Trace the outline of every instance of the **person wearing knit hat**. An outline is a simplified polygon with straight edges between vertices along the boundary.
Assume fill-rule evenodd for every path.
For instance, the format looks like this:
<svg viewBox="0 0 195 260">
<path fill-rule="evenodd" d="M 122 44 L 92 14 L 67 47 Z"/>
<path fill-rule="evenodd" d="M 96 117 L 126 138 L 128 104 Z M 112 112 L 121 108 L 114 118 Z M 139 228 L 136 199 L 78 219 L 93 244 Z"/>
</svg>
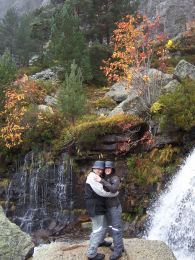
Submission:
<svg viewBox="0 0 195 260">
<path fill-rule="evenodd" d="M 98 248 L 100 245 L 109 246 L 113 244 L 104 240 L 107 229 L 106 212 L 105 197 L 114 197 L 118 195 L 118 192 L 112 193 L 114 192 L 108 192 L 104 190 L 103 185 L 99 182 L 95 180 L 102 175 L 105 167 L 104 161 L 97 161 L 92 165 L 92 170 L 87 177 L 85 185 L 85 201 L 86 207 L 88 214 L 91 219 L 92 223 L 92 232 L 90 236 L 90 240 L 88 248 L 87 253 L 88 260 L 101 260 L 105 258 L 104 254 L 97 253 Z"/>
<path fill-rule="evenodd" d="M 109 197 L 105 198 L 105 202 L 107 214 L 106 214 L 109 221 L 109 226 L 111 230 L 114 246 L 113 248 L 111 247 L 112 251 L 113 249 L 113 254 L 110 256 L 110 260 L 115 260 L 119 259 L 122 255 L 122 253 L 124 250 L 123 236 L 122 227 L 122 210 L 120 202 L 118 196 L 113 196 L 115 197 Z M 108 192 L 114 193 L 118 192 L 120 184 L 120 179 L 115 173 L 114 161 L 105 161 L 105 173 L 104 178 L 101 178 L 101 176 L 96 176 L 96 180 L 103 185 L 104 190 Z"/>
</svg>

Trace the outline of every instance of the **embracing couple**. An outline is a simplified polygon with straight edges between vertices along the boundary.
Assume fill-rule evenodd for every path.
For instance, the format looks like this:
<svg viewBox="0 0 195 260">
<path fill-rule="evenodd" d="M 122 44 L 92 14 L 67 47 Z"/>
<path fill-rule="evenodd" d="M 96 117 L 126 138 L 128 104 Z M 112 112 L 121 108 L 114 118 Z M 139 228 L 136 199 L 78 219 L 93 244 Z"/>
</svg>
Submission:
<svg viewBox="0 0 195 260">
<path fill-rule="evenodd" d="M 119 193 L 120 179 L 115 173 L 114 163 L 111 161 L 96 161 L 93 166 L 92 169 L 87 178 L 85 186 L 85 196 L 86 208 L 92 222 L 92 232 L 90 238 L 89 246 L 87 252 L 88 260 L 100 260 L 104 259 L 105 255 L 97 252 L 98 247 L 103 246 L 109 247 L 113 252 L 111 256 L 110 255 L 110 260 L 116 260 L 120 258 L 124 249 L 122 234 L 122 221 L 121 217 L 122 211 L 120 202 L 118 196 Z M 113 240 L 114 246 L 115 247 L 111 247 L 112 242 L 105 241 L 106 234 L 109 228 L 110 228 Z"/>
</svg>

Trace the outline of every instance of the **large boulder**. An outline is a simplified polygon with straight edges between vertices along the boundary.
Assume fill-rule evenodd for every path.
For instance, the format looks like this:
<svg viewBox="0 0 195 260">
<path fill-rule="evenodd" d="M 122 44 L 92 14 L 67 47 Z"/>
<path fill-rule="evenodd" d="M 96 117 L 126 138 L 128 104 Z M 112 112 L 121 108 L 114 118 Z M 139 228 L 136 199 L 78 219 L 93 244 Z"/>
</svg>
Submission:
<svg viewBox="0 0 195 260">
<path fill-rule="evenodd" d="M 33 243 L 30 236 L 27 234 L 21 231 L 19 227 L 15 224 L 10 222 L 8 218 L 5 215 L 3 211 L 2 207 L 0 207 L 0 259 L 3 260 L 12 260 L 10 259 L 19 260 L 23 260 L 28 258 L 26 257 L 30 257 L 33 253 L 34 244 Z"/>
<path fill-rule="evenodd" d="M 181 79 L 187 77 L 192 78 L 190 79 L 195 80 L 195 66 L 188 62 L 184 60 L 181 60 L 177 65 L 174 71 L 174 75 Z"/>
<path fill-rule="evenodd" d="M 47 80 L 56 81 L 57 79 L 57 73 L 51 69 L 49 69 L 51 68 L 47 69 L 43 71 L 37 73 L 31 76 L 30 75 L 30 79 L 35 80 Z"/>
<path fill-rule="evenodd" d="M 164 242 L 160 241 L 153 241 L 141 239 L 126 239 L 125 242 L 125 247 L 127 254 L 131 260 L 166 260 L 176 260 L 176 259 L 173 253 L 170 249 Z"/>
<path fill-rule="evenodd" d="M 126 99 L 128 95 L 127 82 L 123 81 L 115 83 L 111 88 L 110 91 L 105 94 L 105 96 L 109 96 L 110 97 L 117 102 L 121 102 L 125 100 Z"/>
<path fill-rule="evenodd" d="M 129 259 L 134 260 L 176 260 L 172 252 L 169 248 L 164 242 L 158 241 L 149 241 L 141 239 L 124 239 L 125 248 L 125 252 L 119 260 L 125 260 Z M 65 260 L 70 259 L 68 260 L 73 260 L 77 259 L 84 260 L 86 259 L 86 254 L 88 242 L 84 242 L 79 244 L 73 244 L 73 245 L 57 242 L 59 243 L 51 243 L 50 245 L 42 247 L 34 254 L 33 259 L 34 260 L 46 259 L 49 260 L 58 259 Z M 106 248 L 98 248 L 98 252 L 104 253 L 106 255 L 105 260 L 108 260 L 111 253 L 110 249 Z"/>
<path fill-rule="evenodd" d="M 164 87 L 168 84 L 173 80 L 173 76 L 169 74 L 166 74 L 156 69 L 148 69 L 141 72 L 142 73 L 137 73 L 132 80 L 131 84 L 128 88 L 128 92 L 126 91 L 127 98 L 124 100 L 116 107 L 109 113 L 109 117 L 119 113 L 135 114 L 140 116 L 144 114 L 165 90 Z M 142 79 L 145 77 L 148 77 L 148 82 L 146 82 Z M 118 87 L 114 85 L 111 89 L 111 94 L 113 92 L 112 88 Z M 121 92 L 121 88 L 119 84 L 119 93 Z M 110 91 L 106 94 L 110 96 Z M 112 98 L 116 98 L 117 97 L 113 95 Z M 115 90 L 114 94 L 118 92 Z"/>
</svg>

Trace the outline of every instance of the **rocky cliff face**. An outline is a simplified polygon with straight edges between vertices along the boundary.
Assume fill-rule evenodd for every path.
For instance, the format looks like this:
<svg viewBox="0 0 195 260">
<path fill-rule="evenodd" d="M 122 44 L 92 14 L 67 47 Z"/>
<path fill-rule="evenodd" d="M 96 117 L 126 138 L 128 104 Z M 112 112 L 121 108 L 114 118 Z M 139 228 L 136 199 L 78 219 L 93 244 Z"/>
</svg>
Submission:
<svg viewBox="0 0 195 260">
<path fill-rule="evenodd" d="M 195 19 L 195 1 L 193 0 L 171 0 L 173 1 L 165 0 L 142 0 L 141 3 L 140 7 L 140 11 L 146 15 L 150 18 L 155 18 L 153 17 L 160 16 L 161 18 L 161 30 L 170 37 L 170 36 L 174 36 L 181 32 L 185 31 L 186 29 L 186 23 L 187 23 Z"/>
<path fill-rule="evenodd" d="M 34 10 L 39 7 L 47 4 L 50 3 L 50 0 L 0 0 L 0 18 L 2 18 L 4 16 L 8 9 L 13 8 L 15 8 L 18 12 L 19 13 L 23 13 Z"/>
</svg>

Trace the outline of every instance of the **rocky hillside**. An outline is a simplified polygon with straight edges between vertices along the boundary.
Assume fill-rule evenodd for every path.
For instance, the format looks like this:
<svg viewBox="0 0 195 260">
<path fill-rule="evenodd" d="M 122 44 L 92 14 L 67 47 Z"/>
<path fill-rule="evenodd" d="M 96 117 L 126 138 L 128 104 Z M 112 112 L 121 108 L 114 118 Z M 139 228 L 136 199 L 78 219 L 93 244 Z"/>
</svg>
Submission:
<svg viewBox="0 0 195 260">
<path fill-rule="evenodd" d="M 16 9 L 19 13 L 23 13 L 29 11 L 29 10 L 33 10 L 40 7 L 41 6 L 48 4 L 51 1 L 49 0 L 0 0 L 0 18 L 2 18 L 4 16 L 8 9 L 12 8 L 16 8 Z"/>
<path fill-rule="evenodd" d="M 174 0 L 170 1 L 166 0 L 142 0 L 141 3 L 140 7 L 140 11 L 145 14 L 150 18 L 154 18 L 154 17 L 159 15 L 161 18 L 161 30 L 169 36 L 174 36 L 181 32 L 185 31 L 186 29 L 186 24 L 191 21 L 195 19 L 195 9 L 194 0 Z"/>
</svg>

